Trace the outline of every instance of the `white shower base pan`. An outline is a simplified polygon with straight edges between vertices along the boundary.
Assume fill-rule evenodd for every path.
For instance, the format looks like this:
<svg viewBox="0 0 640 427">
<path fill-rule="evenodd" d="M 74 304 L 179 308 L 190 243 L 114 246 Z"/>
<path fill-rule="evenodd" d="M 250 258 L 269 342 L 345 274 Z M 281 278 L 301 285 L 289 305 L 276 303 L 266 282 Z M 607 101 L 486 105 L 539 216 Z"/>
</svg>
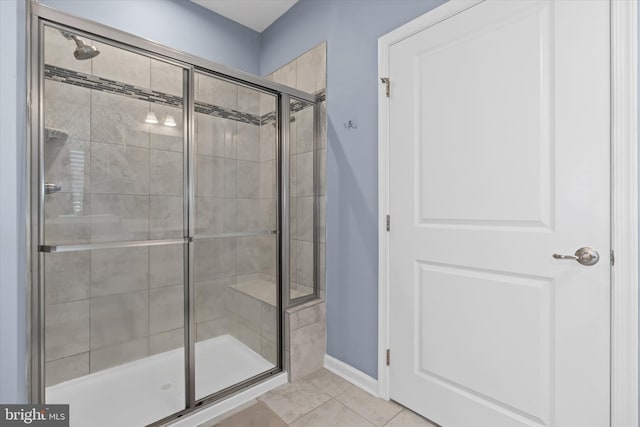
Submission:
<svg viewBox="0 0 640 427">
<path fill-rule="evenodd" d="M 70 404 L 70 427 L 134 427 L 145 426 L 184 408 L 184 349 L 180 348 L 125 364 L 46 388 L 46 402 L 53 404 Z M 196 343 L 196 397 L 201 398 L 271 369 L 275 366 L 229 334 Z"/>
</svg>

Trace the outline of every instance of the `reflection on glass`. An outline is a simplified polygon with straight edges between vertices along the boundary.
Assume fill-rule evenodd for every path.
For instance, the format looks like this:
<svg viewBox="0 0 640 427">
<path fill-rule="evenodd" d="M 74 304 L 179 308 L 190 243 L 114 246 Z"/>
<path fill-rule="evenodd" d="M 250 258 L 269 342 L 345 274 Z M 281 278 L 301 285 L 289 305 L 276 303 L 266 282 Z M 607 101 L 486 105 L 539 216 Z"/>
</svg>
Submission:
<svg viewBox="0 0 640 427">
<path fill-rule="evenodd" d="M 43 155 L 45 178 L 45 244 L 51 245 L 175 238 L 183 237 L 183 152 L 184 140 L 182 87 L 183 77 L 181 68 L 108 45 L 46 27 L 45 32 L 44 132 Z M 99 55 L 81 55 L 82 59 L 77 59 L 76 50 L 93 46 L 99 51 Z M 149 118 L 152 114 L 163 121 L 154 123 Z"/>
<path fill-rule="evenodd" d="M 290 104 L 291 117 L 290 122 L 290 256 L 290 300 L 310 295 L 314 293 L 314 188 L 314 124 L 313 105 L 293 98 Z"/>
<path fill-rule="evenodd" d="M 194 243 L 196 320 L 196 398 L 201 399 L 277 366 L 278 350 L 277 251 L 275 235 L 266 233 L 276 229 L 277 196 L 276 189 L 276 138 L 275 127 L 276 97 L 271 95 L 202 74 L 195 74 L 195 129 L 195 235 L 202 237 Z M 236 237 L 214 237 L 223 233 Z"/>
</svg>

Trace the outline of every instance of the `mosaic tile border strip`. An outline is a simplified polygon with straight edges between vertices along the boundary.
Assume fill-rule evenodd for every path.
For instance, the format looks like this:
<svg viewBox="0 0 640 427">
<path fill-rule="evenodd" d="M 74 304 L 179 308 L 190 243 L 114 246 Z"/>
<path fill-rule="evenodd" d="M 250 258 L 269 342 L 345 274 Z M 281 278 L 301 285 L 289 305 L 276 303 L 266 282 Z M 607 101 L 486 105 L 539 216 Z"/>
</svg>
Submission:
<svg viewBox="0 0 640 427">
<path fill-rule="evenodd" d="M 295 113 L 300 111 L 310 106 L 310 104 L 306 102 L 294 100 L 295 101 L 291 103 L 290 110 L 291 113 Z M 261 118 L 262 124 L 266 124 L 275 123 L 275 112 L 265 113 Z M 324 89 L 320 92 L 316 93 L 315 97 L 317 104 L 326 100 L 326 95 Z M 291 116 L 290 121 L 293 122 L 295 121 L 295 116 Z"/>
<path fill-rule="evenodd" d="M 233 120 L 249 124 L 257 125 L 261 125 L 261 117 L 253 114 L 240 112 L 231 108 L 221 107 L 199 101 L 195 101 L 195 112 L 210 115 L 216 117 Z"/>
<path fill-rule="evenodd" d="M 128 97 L 139 100 L 176 108 L 183 108 L 183 98 L 181 97 L 104 78 L 74 71 L 45 63 L 44 74 L 45 79 L 72 85 Z M 229 108 L 217 106 L 195 100 L 195 112 L 225 119 L 256 125 L 275 123 L 275 112 L 270 112 L 261 116 L 242 112 Z M 300 101 L 293 101 L 291 105 L 291 112 L 294 113 L 307 108 L 310 104 Z M 316 94 L 316 102 L 323 102 L 326 98 L 324 90 Z M 296 120 L 292 116 L 292 121 Z"/>
<path fill-rule="evenodd" d="M 47 64 L 45 64 L 44 75 L 45 79 L 47 79 L 90 89 L 125 96 L 136 99 L 155 103 L 177 108 L 182 108 L 183 102 L 182 97 L 171 95 L 156 91 L 96 76 L 86 74 Z"/>
<path fill-rule="evenodd" d="M 183 108 L 183 97 L 172 95 L 157 91 L 86 74 L 47 64 L 45 64 L 44 75 L 46 79 L 72 85 L 128 97 L 143 101 L 154 103 L 176 108 Z M 260 125 L 261 121 L 261 117 L 253 114 L 240 112 L 229 108 L 221 107 L 201 102 L 195 102 L 195 112 L 255 125 Z"/>
</svg>

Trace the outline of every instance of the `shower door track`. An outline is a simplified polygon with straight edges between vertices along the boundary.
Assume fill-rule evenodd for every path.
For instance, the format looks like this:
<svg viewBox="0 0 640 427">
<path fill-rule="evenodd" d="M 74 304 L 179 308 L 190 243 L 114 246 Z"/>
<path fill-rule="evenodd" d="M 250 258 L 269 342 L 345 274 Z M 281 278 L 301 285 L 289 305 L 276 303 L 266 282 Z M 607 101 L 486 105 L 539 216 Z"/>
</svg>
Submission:
<svg viewBox="0 0 640 427">
<path fill-rule="evenodd" d="M 317 98 L 313 95 L 172 49 L 142 38 L 30 1 L 27 26 L 29 89 L 29 141 L 27 154 L 31 196 L 28 200 L 29 221 L 27 262 L 31 285 L 28 290 L 29 311 L 28 378 L 30 402 L 45 403 L 44 307 L 44 254 L 95 250 L 184 244 L 185 274 L 185 341 L 185 408 L 149 425 L 160 426 L 197 411 L 273 376 L 287 368 L 283 364 L 283 309 L 289 302 L 289 189 L 288 143 L 289 133 L 288 119 L 290 112 L 290 99 L 298 99 L 312 103 L 317 114 Z M 44 67 L 43 53 L 44 43 L 43 29 L 45 21 L 51 27 L 70 30 L 80 35 L 103 41 L 120 48 L 178 66 L 183 69 L 184 93 L 184 223 L 185 237 L 176 239 L 148 240 L 80 244 L 46 245 L 44 237 L 44 175 L 41 162 L 44 137 L 43 107 Z M 194 174 L 191 157 L 194 152 L 194 75 L 196 71 L 265 93 L 277 96 L 276 135 L 276 175 L 277 179 L 276 204 L 277 229 L 231 233 L 195 234 L 194 193 Z M 278 311 L 277 322 L 277 364 L 274 368 L 200 399 L 195 397 L 195 324 L 193 243 L 198 240 L 231 237 L 260 236 L 276 235 Z"/>
</svg>

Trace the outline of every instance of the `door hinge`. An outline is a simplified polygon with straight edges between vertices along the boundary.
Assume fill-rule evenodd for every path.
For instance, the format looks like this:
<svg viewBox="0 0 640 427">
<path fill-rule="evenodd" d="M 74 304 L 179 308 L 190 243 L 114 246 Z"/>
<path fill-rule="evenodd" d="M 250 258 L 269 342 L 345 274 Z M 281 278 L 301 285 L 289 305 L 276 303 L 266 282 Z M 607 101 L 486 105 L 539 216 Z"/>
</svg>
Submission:
<svg viewBox="0 0 640 427">
<path fill-rule="evenodd" d="M 390 366 L 390 349 L 387 349 L 386 352 L 386 365 L 389 366 Z"/>
<path fill-rule="evenodd" d="M 390 215 L 386 215 L 386 231 L 390 231 Z"/>
<path fill-rule="evenodd" d="M 390 79 L 387 77 L 381 77 L 381 82 L 386 85 L 386 97 L 390 97 Z"/>
<path fill-rule="evenodd" d="M 615 262 L 615 257 L 614 252 L 612 249 L 610 252 L 610 262 L 611 266 L 614 266 Z"/>
</svg>

